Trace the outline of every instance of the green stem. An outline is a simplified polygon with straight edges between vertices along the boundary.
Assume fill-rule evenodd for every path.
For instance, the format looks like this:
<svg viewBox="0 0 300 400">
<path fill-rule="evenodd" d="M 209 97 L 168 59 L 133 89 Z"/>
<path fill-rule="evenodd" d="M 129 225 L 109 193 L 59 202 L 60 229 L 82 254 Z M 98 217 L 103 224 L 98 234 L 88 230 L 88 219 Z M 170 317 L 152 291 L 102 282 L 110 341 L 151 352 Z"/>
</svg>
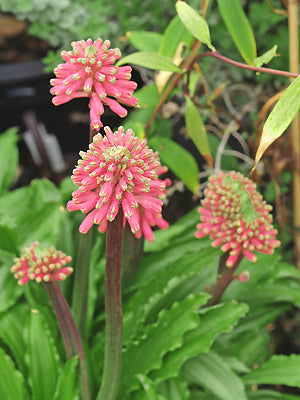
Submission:
<svg viewBox="0 0 300 400">
<path fill-rule="evenodd" d="M 76 355 L 79 355 L 80 367 L 80 378 L 82 393 L 82 400 L 90 400 L 90 394 L 88 374 L 87 366 L 84 352 L 80 336 L 74 320 L 71 311 L 65 298 L 57 282 L 55 281 L 51 281 L 43 284 L 49 296 L 53 306 L 64 342 L 66 353 L 68 359 Z"/>
<path fill-rule="evenodd" d="M 87 316 L 88 296 L 87 297 L 89 286 L 89 273 L 90 255 L 92 247 L 93 241 L 93 229 L 91 229 L 85 234 L 80 234 L 76 265 L 74 269 L 75 273 L 74 277 L 74 281 L 72 301 L 72 310 L 76 324 L 80 333 L 81 337 L 85 338 L 86 332 L 86 320 Z"/>
<path fill-rule="evenodd" d="M 225 264 L 226 260 L 227 260 L 228 254 L 221 255 L 219 266 L 219 272 L 223 271 L 223 273 L 214 285 L 211 293 L 212 297 L 208 301 L 205 306 L 206 307 L 218 304 L 227 288 L 230 284 L 234 278 L 234 274 L 241 262 L 244 256 L 243 254 L 240 254 L 235 264 L 231 267 L 227 267 Z"/>
<path fill-rule="evenodd" d="M 113 222 L 108 222 L 106 237 L 106 261 L 105 284 L 105 299 L 106 321 L 105 344 L 105 355 L 103 375 L 101 384 L 101 388 L 97 396 L 97 400 L 116 400 L 119 388 L 121 373 L 122 339 L 122 307 L 121 284 L 121 268 L 123 217 L 123 213 L 121 209 Z"/>
</svg>

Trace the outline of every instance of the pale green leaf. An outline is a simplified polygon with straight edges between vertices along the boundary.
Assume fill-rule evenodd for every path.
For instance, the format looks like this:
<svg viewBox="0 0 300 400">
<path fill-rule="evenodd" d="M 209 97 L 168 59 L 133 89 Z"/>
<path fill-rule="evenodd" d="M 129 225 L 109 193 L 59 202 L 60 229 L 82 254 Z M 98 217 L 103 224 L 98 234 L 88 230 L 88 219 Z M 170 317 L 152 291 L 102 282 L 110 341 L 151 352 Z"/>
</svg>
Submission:
<svg viewBox="0 0 300 400">
<path fill-rule="evenodd" d="M 186 186 L 191 192 L 196 193 L 198 189 L 199 185 L 199 168 L 193 156 L 186 150 L 181 146 L 172 140 L 164 137 L 155 136 L 150 138 L 149 141 L 150 146 L 159 153 L 162 163 L 166 164 L 171 170 Z"/>
<path fill-rule="evenodd" d="M 241 55 L 244 59 L 249 65 L 254 65 L 253 59 L 257 56 L 255 39 L 253 31 L 248 19 L 242 7 L 240 0 L 217 0 L 220 13 L 225 24 L 235 44 Z"/>
<path fill-rule="evenodd" d="M 139 52 L 133 53 L 120 59 L 116 65 L 119 66 L 126 64 L 133 64 L 147 68 L 160 71 L 179 72 L 185 72 L 176 66 L 170 58 L 155 52 L 148 52 L 142 51 L 144 52 Z"/>
<path fill-rule="evenodd" d="M 28 399 L 28 395 L 25 395 L 24 378 L 20 372 L 16 370 L 14 364 L 12 360 L 5 352 L 1 347 L 0 349 L 0 398 L 4 400 L 21 400 Z"/>
<path fill-rule="evenodd" d="M 275 45 L 273 47 L 262 55 L 253 59 L 254 63 L 257 67 L 261 67 L 264 64 L 268 64 L 277 54 L 276 55 L 277 47 L 279 46 Z"/>
<path fill-rule="evenodd" d="M 138 50 L 141 51 L 154 52 L 158 52 L 160 45 L 162 37 L 163 36 L 159 33 L 155 32 L 141 31 L 130 31 L 126 33 L 126 36 L 131 44 Z"/>
<path fill-rule="evenodd" d="M 198 12 L 196 11 L 186 3 L 183 1 L 177 1 L 176 8 L 178 15 L 188 31 L 192 33 L 193 36 L 201 42 L 205 44 L 213 51 L 215 51 L 215 49 L 211 42 L 210 37 L 209 29 L 207 23 L 204 18 L 200 16 Z"/>
</svg>

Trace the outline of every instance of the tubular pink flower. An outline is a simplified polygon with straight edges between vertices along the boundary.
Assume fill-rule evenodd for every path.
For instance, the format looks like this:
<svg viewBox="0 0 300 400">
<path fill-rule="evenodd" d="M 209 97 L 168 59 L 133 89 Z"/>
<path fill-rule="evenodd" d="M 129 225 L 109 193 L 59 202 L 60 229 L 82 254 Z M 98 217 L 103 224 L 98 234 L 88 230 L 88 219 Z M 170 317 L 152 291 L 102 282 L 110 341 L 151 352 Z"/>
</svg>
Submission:
<svg viewBox="0 0 300 400">
<path fill-rule="evenodd" d="M 124 222 L 128 221 L 132 231 L 138 239 L 143 235 L 149 241 L 155 240 L 152 229 L 155 225 L 163 229 L 168 228 L 168 223 L 162 218 L 161 211 L 163 203 L 161 199 L 165 196 L 166 187 L 170 185 L 169 178 L 163 181 L 157 176 L 167 171 L 166 167 L 161 167 L 158 157 L 146 144 L 146 140 L 141 140 L 134 136 L 133 130 L 129 129 L 125 132 L 123 126 L 113 133 L 109 127 L 104 127 L 105 138 L 99 133 L 95 136 L 87 152 L 80 152 L 81 158 L 73 172 L 72 181 L 80 187 L 73 192 L 73 199 L 66 204 L 69 211 L 81 210 L 83 213 L 87 214 L 80 227 L 80 233 L 87 233 L 94 223 L 99 225 L 100 232 L 106 231 L 107 221 L 114 221 L 121 205 L 124 213 Z"/>
<path fill-rule="evenodd" d="M 277 230 L 272 227 L 273 218 L 270 212 L 273 208 L 265 203 L 261 195 L 256 190 L 256 185 L 249 179 L 245 177 L 239 172 L 232 171 L 228 173 L 221 172 L 218 176 L 214 175 L 210 177 L 208 186 L 204 191 L 205 196 L 199 209 L 201 223 L 197 224 L 198 231 L 194 234 L 198 239 L 209 235 L 213 241 L 212 245 L 216 247 L 220 245 L 223 252 L 229 251 L 229 256 L 226 262 L 227 267 L 232 267 L 235 263 L 241 253 L 251 262 L 255 262 L 257 258 L 253 251 L 256 251 L 267 254 L 273 254 L 274 249 L 281 244 L 276 238 Z"/>
<path fill-rule="evenodd" d="M 15 263 L 11 269 L 16 279 L 18 279 L 18 284 L 23 285 L 30 280 L 34 280 L 39 283 L 43 281 L 48 282 L 52 280 L 61 281 L 71 274 L 73 270 L 71 267 L 65 267 L 66 264 L 70 262 L 72 258 L 62 252 L 57 250 L 53 247 L 48 248 L 38 242 L 34 242 L 27 248 L 23 249 L 21 257 L 15 259 Z"/>
<path fill-rule="evenodd" d="M 119 102 L 133 107 L 137 105 L 138 100 L 132 95 L 137 86 L 136 82 L 130 81 L 131 75 L 131 67 L 127 66 L 117 67 L 112 64 L 121 57 L 121 51 L 117 48 L 113 49 L 109 49 L 110 43 L 107 39 L 104 43 L 100 38 L 93 42 L 92 39 L 78 41 L 71 44 L 74 51 L 62 51 L 61 55 L 65 62 L 64 64 L 59 64 L 54 71 L 56 77 L 50 81 L 53 86 L 50 91 L 54 96 L 52 100 L 54 105 L 59 105 L 67 102 L 74 98 L 83 97 L 90 97 L 89 103 L 91 124 L 91 128 L 98 131 L 103 126 L 100 117 L 104 112 L 103 104 L 108 106 L 111 110 L 121 117 L 127 116 L 127 110 L 119 104 Z"/>
</svg>

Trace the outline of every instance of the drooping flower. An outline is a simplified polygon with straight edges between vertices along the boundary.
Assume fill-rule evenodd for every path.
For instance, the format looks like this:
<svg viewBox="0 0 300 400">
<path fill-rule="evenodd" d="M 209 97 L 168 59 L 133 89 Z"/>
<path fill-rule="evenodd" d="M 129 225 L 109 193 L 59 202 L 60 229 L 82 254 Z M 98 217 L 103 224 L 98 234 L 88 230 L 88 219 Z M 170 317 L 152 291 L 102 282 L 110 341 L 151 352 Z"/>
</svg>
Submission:
<svg viewBox="0 0 300 400">
<path fill-rule="evenodd" d="M 161 199 L 165 196 L 165 189 L 170 183 L 169 178 L 163 181 L 157 177 L 161 174 L 166 172 L 167 168 L 161 166 L 157 155 L 146 145 L 146 141 L 135 137 L 133 131 L 129 128 L 125 133 L 123 126 L 113 133 L 109 127 L 105 127 L 105 138 L 99 133 L 95 136 L 87 152 L 80 152 L 81 159 L 73 172 L 72 181 L 80 187 L 73 192 L 73 199 L 66 204 L 69 211 L 80 210 L 87 215 L 80 226 L 80 233 L 86 233 L 94 223 L 99 225 L 100 232 L 105 232 L 107 225 L 107 221 L 113 221 L 121 205 L 124 213 L 124 222 L 128 221 L 132 231 L 138 239 L 143 235 L 148 241 L 152 241 L 154 237 L 151 227 L 155 225 L 163 229 L 167 228 L 168 224 L 162 217 L 161 212 L 163 203 Z"/>
<path fill-rule="evenodd" d="M 22 250 L 20 257 L 15 259 L 15 263 L 11 269 L 16 279 L 18 279 L 18 284 L 23 285 L 30 280 L 34 280 L 39 283 L 43 281 L 48 282 L 52 280 L 61 281 L 71 274 L 73 270 L 71 267 L 65 267 L 66 264 L 70 262 L 72 258 L 61 251 L 56 250 L 54 247 L 47 248 L 47 247 L 37 242 L 33 242 L 30 247 Z"/>
<path fill-rule="evenodd" d="M 221 172 L 218 176 L 214 175 L 210 177 L 208 186 L 205 190 L 202 205 L 199 209 L 201 223 L 197 224 L 198 231 L 194 234 L 198 239 L 209 235 L 213 241 L 212 245 L 216 247 L 220 245 L 223 252 L 229 251 L 229 256 L 225 264 L 229 267 L 233 266 L 237 260 L 239 255 L 242 254 L 250 261 L 255 262 L 257 258 L 253 251 L 256 251 L 267 254 L 273 254 L 274 249 L 281 244 L 276 238 L 277 230 L 272 227 L 273 218 L 270 212 L 273 208 L 265 203 L 261 195 L 256 190 L 256 186 L 250 179 L 245 177 L 239 172 L 232 171 L 228 173 Z"/>
<path fill-rule="evenodd" d="M 107 40 L 103 42 L 100 38 L 93 42 L 92 39 L 78 41 L 71 44 L 74 51 L 62 51 L 61 55 L 65 62 L 57 66 L 54 71 L 56 77 L 50 81 L 53 86 L 50 91 L 54 96 L 52 101 L 56 106 L 67 102 L 74 98 L 85 97 L 91 98 L 89 102 L 91 126 L 92 130 L 98 130 L 103 126 L 100 117 L 104 112 L 103 105 L 107 105 L 111 110 L 121 117 L 127 116 L 127 111 L 119 102 L 133 107 L 137 105 L 138 100 L 132 95 L 137 86 L 136 82 L 130 81 L 131 75 L 131 67 L 127 66 L 116 67 L 113 64 L 120 58 L 121 54 L 119 48 L 109 49 L 110 41 Z"/>
</svg>

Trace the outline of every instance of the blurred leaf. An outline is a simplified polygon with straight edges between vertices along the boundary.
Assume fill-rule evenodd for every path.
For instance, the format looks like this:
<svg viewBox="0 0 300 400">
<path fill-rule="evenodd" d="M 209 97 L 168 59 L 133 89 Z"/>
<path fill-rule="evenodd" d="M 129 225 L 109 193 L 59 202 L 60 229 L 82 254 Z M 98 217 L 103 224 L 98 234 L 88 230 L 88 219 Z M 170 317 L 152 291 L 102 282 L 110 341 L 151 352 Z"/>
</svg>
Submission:
<svg viewBox="0 0 300 400">
<path fill-rule="evenodd" d="M 214 47 L 211 43 L 209 29 L 207 23 L 204 18 L 201 17 L 197 11 L 196 11 L 186 3 L 182 1 L 177 1 L 176 8 L 178 15 L 188 31 L 192 33 L 193 36 L 201 42 L 205 44 L 213 51 L 215 51 Z"/>
<path fill-rule="evenodd" d="M 257 67 L 261 67 L 263 64 L 267 64 L 277 55 L 276 53 L 278 45 L 274 45 L 271 49 L 266 52 L 261 56 L 254 58 L 254 63 Z"/>
<path fill-rule="evenodd" d="M 283 393 L 284 392 L 277 392 L 270 390 L 256 390 L 247 393 L 248 399 L 249 400 L 299 400 L 300 397 Z"/>
<path fill-rule="evenodd" d="M 228 366 L 219 355 L 213 352 L 210 352 L 206 354 L 201 354 L 197 357 L 186 362 L 183 367 L 184 375 L 190 383 L 196 383 L 215 395 L 221 400 L 247 400 L 247 399 L 243 382 Z"/>
<path fill-rule="evenodd" d="M 13 362 L 10 358 L 1 347 L 0 350 L 0 398 L 4 400 L 21 400 L 28 399 L 28 394 L 25 394 L 24 382 L 24 378 L 20 372 L 16 370 Z"/>
<path fill-rule="evenodd" d="M 202 156 L 203 156 L 210 167 L 214 166 L 213 165 L 213 160 L 211 156 L 205 127 L 200 116 L 199 111 L 191 99 L 187 96 L 185 96 L 187 106 L 185 116 L 185 120 L 186 124 L 187 132 L 189 136 L 192 140 Z"/>
<path fill-rule="evenodd" d="M 59 377 L 55 394 L 53 400 L 79 400 L 78 391 L 78 374 L 76 368 L 78 364 L 78 357 L 73 357 L 67 361 Z"/>
<path fill-rule="evenodd" d="M 27 355 L 27 361 L 30 373 L 29 379 L 29 383 L 32 390 L 32 400 L 53 400 L 54 395 L 56 390 L 57 380 L 60 374 L 59 357 L 51 335 L 43 315 L 37 310 L 32 310 L 29 320 L 28 330 L 26 339 L 28 352 Z"/>
<path fill-rule="evenodd" d="M 153 52 L 158 52 L 160 45 L 162 37 L 161 33 L 146 31 L 130 31 L 126 33 L 126 36 L 129 41 L 136 49 L 140 51 Z"/>
<path fill-rule="evenodd" d="M 43 179 L 34 179 L 30 184 L 32 191 L 32 201 L 33 199 L 32 205 L 35 209 L 39 209 L 43 204 L 51 202 L 61 202 L 61 195 L 59 190 L 55 184 L 44 177 Z"/>
<path fill-rule="evenodd" d="M 10 267 L 13 265 L 7 266 L 5 265 L 0 268 L 0 312 L 6 311 L 10 307 L 14 305 L 19 297 L 21 296 L 23 292 L 22 288 L 18 285 L 16 280 L 13 275 L 10 271 Z"/>
<path fill-rule="evenodd" d="M 159 392 L 163 395 L 165 399 L 180 400 L 189 400 L 190 398 L 190 392 L 188 388 L 188 384 L 186 380 L 185 381 L 182 377 L 179 377 L 175 378 L 169 379 L 160 383 L 159 388 Z"/>
<path fill-rule="evenodd" d="M 256 44 L 254 34 L 252 28 L 244 11 L 241 4 L 240 0 L 217 0 L 220 13 L 225 24 L 237 48 L 244 59 L 249 65 L 254 65 L 253 61 L 257 54 L 256 49 Z"/>
<path fill-rule="evenodd" d="M 16 127 L 12 127 L 5 132 L 0 134 L 0 195 L 6 192 L 14 180 L 15 179 L 18 165 L 18 149 L 16 144 L 18 140 L 18 130 Z"/>
<path fill-rule="evenodd" d="M 256 168 L 257 164 L 265 151 L 276 139 L 282 135 L 292 121 L 294 117 L 299 110 L 300 106 L 300 75 L 292 82 L 284 92 L 278 101 L 268 117 L 264 125 L 262 134 L 255 158 L 255 163 L 253 170 Z"/>
<path fill-rule="evenodd" d="M 164 33 L 160 44 L 159 53 L 165 56 L 172 58 L 174 57 L 180 44 L 180 43 L 184 43 L 188 48 L 192 44 L 193 36 L 187 30 L 181 21 L 177 14 L 172 20 L 167 27 Z"/>
<path fill-rule="evenodd" d="M 8 252 L 16 256 L 19 254 L 18 243 L 18 236 L 17 232 L 11 229 L 6 226 L 0 225 L 0 249 L 4 251 Z"/>
<path fill-rule="evenodd" d="M 283 385 L 296 387 L 300 388 L 300 376 L 299 371 L 300 359 L 300 355 L 292 354 L 290 356 L 280 355 L 275 355 L 273 356 L 259 367 L 248 374 L 244 375 L 242 379 L 245 384 L 266 384 Z"/>
<path fill-rule="evenodd" d="M 120 393 L 126 393 L 139 387 L 138 381 L 132 379 L 137 373 L 145 375 L 152 370 L 160 369 L 162 364 L 162 358 L 167 352 L 172 351 L 181 346 L 183 341 L 183 336 L 185 332 L 196 327 L 199 321 L 197 313 L 198 308 L 207 301 L 208 295 L 203 294 L 199 295 L 191 295 L 183 301 L 179 303 L 175 302 L 171 310 L 162 310 L 159 315 L 158 321 L 154 324 L 147 327 L 140 341 L 129 343 L 123 354 L 122 371 L 123 369 Z"/>
<path fill-rule="evenodd" d="M 149 141 L 150 146 L 159 153 L 159 155 L 163 163 L 167 165 L 171 170 L 186 186 L 192 193 L 196 194 L 199 186 L 199 169 L 197 164 L 193 156 L 186 150 L 174 141 L 164 137 L 155 136 L 150 138 Z"/>
<path fill-rule="evenodd" d="M 133 64 L 141 66 L 147 68 L 160 71 L 167 71 L 174 72 L 183 73 L 184 71 L 177 67 L 169 57 L 166 57 L 158 53 L 154 52 L 148 52 L 142 51 L 144 52 L 136 52 L 124 57 L 115 64 L 119 66 L 126 64 Z"/>
</svg>

